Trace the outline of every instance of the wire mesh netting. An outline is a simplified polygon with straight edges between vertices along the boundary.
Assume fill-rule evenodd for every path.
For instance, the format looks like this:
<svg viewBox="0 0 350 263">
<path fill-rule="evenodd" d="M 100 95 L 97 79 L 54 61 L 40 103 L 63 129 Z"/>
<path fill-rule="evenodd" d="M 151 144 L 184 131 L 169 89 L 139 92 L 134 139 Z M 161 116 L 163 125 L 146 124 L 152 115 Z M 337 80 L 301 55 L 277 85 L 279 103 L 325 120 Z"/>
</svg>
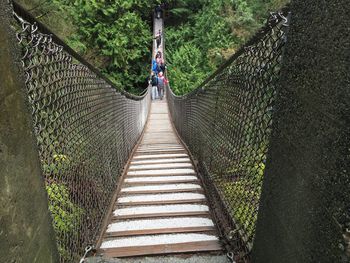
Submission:
<svg viewBox="0 0 350 263">
<path fill-rule="evenodd" d="M 25 73 L 25 80 L 28 92 L 28 101 L 31 109 L 39 153 L 48 196 L 49 209 L 52 215 L 53 225 L 56 235 L 61 262 L 75 262 L 83 254 L 85 246 L 96 243 L 96 239 L 101 230 L 103 218 L 110 204 L 113 193 L 116 188 L 117 181 L 128 158 L 142 131 L 147 118 L 150 101 L 147 91 L 142 97 L 136 97 L 129 94 L 117 92 L 111 84 L 89 66 L 81 63 L 80 57 L 67 51 L 65 47 L 56 43 L 51 35 L 41 32 L 41 28 L 32 22 L 28 22 L 22 18 L 23 14 L 14 14 L 13 27 L 16 32 L 19 47 L 22 53 L 22 62 Z"/>
<path fill-rule="evenodd" d="M 169 90 L 168 101 L 171 115 L 177 130 L 193 155 L 199 162 L 199 168 L 205 184 L 210 204 L 216 218 L 216 222 L 228 249 L 233 252 L 237 260 L 249 261 L 249 255 L 253 242 L 259 202 L 271 127 L 271 118 L 276 90 L 276 82 L 278 78 L 287 25 L 286 12 L 271 14 L 266 26 L 251 40 L 201 86 L 192 92 L 184 96 L 177 96 Z"/>
</svg>

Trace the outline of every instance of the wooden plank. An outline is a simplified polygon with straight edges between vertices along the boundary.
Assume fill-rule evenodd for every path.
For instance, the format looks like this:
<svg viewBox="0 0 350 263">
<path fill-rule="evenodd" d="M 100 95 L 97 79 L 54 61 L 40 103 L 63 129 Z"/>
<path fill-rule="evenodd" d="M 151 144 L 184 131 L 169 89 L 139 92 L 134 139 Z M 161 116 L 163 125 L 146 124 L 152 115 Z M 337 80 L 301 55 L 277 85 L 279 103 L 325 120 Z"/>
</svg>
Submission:
<svg viewBox="0 0 350 263">
<path fill-rule="evenodd" d="M 161 143 L 166 144 L 178 142 L 174 139 L 167 139 L 157 140 L 153 139 L 155 140 L 151 139 L 153 140 L 147 140 L 143 142 L 146 143 Z"/>
<path fill-rule="evenodd" d="M 138 151 L 155 151 L 168 150 L 166 151 L 172 150 L 176 151 L 181 150 L 186 150 L 182 147 L 181 147 L 173 146 L 175 147 L 163 146 L 158 146 L 154 147 L 140 147 L 139 146 Z"/>
<path fill-rule="evenodd" d="M 150 145 L 154 144 L 159 145 L 164 145 L 165 146 L 166 145 L 179 143 L 176 141 L 177 142 L 172 142 L 168 143 L 160 142 L 149 143 L 142 141 L 142 144 L 145 145 Z"/>
<path fill-rule="evenodd" d="M 203 197 L 203 199 L 193 199 L 175 200 L 169 200 L 157 201 L 159 200 L 153 201 L 147 201 L 129 202 L 121 202 L 123 203 L 117 202 L 115 208 L 122 206 L 126 206 L 145 205 L 153 205 L 172 204 L 178 204 L 197 203 L 206 203 L 206 201 Z"/>
<path fill-rule="evenodd" d="M 210 215 L 208 211 L 196 211 L 194 212 L 177 212 L 157 213 L 138 214 L 130 215 L 122 215 L 114 216 L 112 217 L 112 221 L 123 220 L 127 219 L 129 220 L 133 219 L 146 218 L 152 218 L 171 217 L 199 216 L 209 217 Z"/>
<path fill-rule="evenodd" d="M 169 130 L 170 131 L 163 131 L 159 133 L 153 132 L 152 131 L 152 136 L 150 132 L 149 131 L 148 135 L 146 135 L 142 138 L 145 140 L 149 138 L 159 139 L 162 138 L 176 138 L 176 137 L 173 131 Z"/>
<path fill-rule="evenodd" d="M 178 143 L 177 138 L 174 136 L 166 136 L 156 135 L 153 137 L 148 137 L 143 139 L 143 141 L 144 143 L 149 145 L 150 144 L 157 144 L 161 142 L 166 141 L 168 141 L 167 144 L 174 144 Z"/>
<path fill-rule="evenodd" d="M 194 183 L 198 184 L 200 182 L 199 179 L 195 179 L 191 180 L 176 180 L 158 181 L 146 181 L 128 182 L 124 182 L 124 184 L 130 186 L 147 185 L 154 185 L 171 184 L 189 183 Z"/>
<path fill-rule="evenodd" d="M 187 189 L 178 189 L 160 190 L 150 190 L 134 191 L 126 192 L 122 191 L 120 196 L 124 196 L 138 194 L 150 194 L 167 193 L 184 193 L 191 192 L 202 193 L 205 191 L 201 188 L 191 188 Z"/>
<path fill-rule="evenodd" d="M 202 227 L 187 227 L 167 228 L 152 229 L 132 230 L 126 231 L 110 232 L 106 232 L 105 237 L 106 238 L 117 237 L 136 236 L 140 235 L 161 234 L 184 233 L 187 233 L 191 232 L 195 233 L 202 232 L 212 232 L 216 229 L 212 226 L 204 226 Z"/>
<path fill-rule="evenodd" d="M 165 148 L 163 147 L 170 148 L 180 148 L 184 149 L 184 147 L 182 145 L 174 143 L 175 144 L 162 145 L 154 144 L 148 145 L 150 144 L 146 144 L 139 146 L 138 150 L 139 149 L 141 149 L 145 148 L 149 149 L 160 148 Z"/>
<path fill-rule="evenodd" d="M 170 139 L 176 138 L 176 137 L 172 131 L 171 132 L 169 131 L 170 132 L 165 132 L 159 133 L 157 134 L 153 132 L 153 134 L 152 135 L 148 135 L 143 138 L 143 140 L 153 139 L 157 140 L 158 139 L 167 139 L 172 138 Z M 175 145 L 175 142 L 174 143 Z"/>
<path fill-rule="evenodd" d="M 135 167 L 129 168 L 128 172 L 129 171 L 131 172 L 142 171 L 157 170 L 161 170 L 178 169 L 193 169 L 193 165 L 192 164 L 187 162 L 188 163 L 181 163 L 177 164 L 180 166 L 157 167 L 145 167 L 139 168 L 141 167 Z M 142 164 L 145 165 L 156 165 L 154 164 Z M 134 165 L 131 166 L 138 166 L 138 164 Z M 173 173 L 172 175 L 174 175 Z"/>
<path fill-rule="evenodd" d="M 196 173 L 189 173 L 187 174 L 174 174 L 176 175 L 172 174 L 150 174 L 152 175 L 144 174 L 138 174 L 134 175 L 130 174 L 129 175 L 128 174 L 126 178 L 143 177 L 155 177 L 172 176 L 196 176 L 198 178 Z"/>
<path fill-rule="evenodd" d="M 173 163 L 190 163 L 192 164 L 191 160 L 188 158 L 166 158 L 168 159 L 163 159 L 139 160 L 134 160 L 129 164 L 132 166 L 140 165 L 157 164 L 163 164 L 168 163 L 166 164 Z"/>
<path fill-rule="evenodd" d="M 158 150 L 165 149 L 169 149 L 169 147 L 165 145 L 161 145 L 157 146 L 157 148 L 149 147 L 145 148 L 147 147 L 143 148 L 138 148 L 141 150 Z M 177 147 L 176 149 L 181 149 L 185 150 L 185 148 L 183 147 L 179 148 L 181 147 Z"/>
<path fill-rule="evenodd" d="M 145 160 L 163 159 L 174 158 L 188 158 L 188 156 L 187 152 L 185 153 L 175 153 L 169 156 L 169 154 L 155 154 L 155 156 L 149 155 L 145 154 L 147 155 L 138 154 L 140 155 L 135 155 L 132 160 L 134 161 Z"/>
<path fill-rule="evenodd" d="M 175 136 L 163 137 L 160 138 L 157 136 L 154 137 L 144 138 L 143 141 L 143 143 L 148 144 L 156 144 L 160 143 L 167 144 L 174 144 L 179 142 Z"/>
<path fill-rule="evenodd" d="M 152 134 L 156 134 L 169 133 L 173 131 L 172 127 L 170 126 L 172 125 L 168 126 L 160 126 L 156 127 L 156 125 L 152 125 L 151 127 L 147 127 L 146 130 L 148 132 L 152 132 Z"/>
<path fill-rule="evenodd" d="M 162 139 L 148 139 L 143 141 L 143 142 L 148 144 L 153 143 L 164 143 L 162 144 L 176 143 L 177 141 L 177 139 L 173 138 L 166 138 Z"/>
<path fill-rule="evenodd" d="M 150 135 L 145 136 L 143 139 L 144 140 L 155 139 L 153 140 L 164 139 L 175 139 L 176 137 L 172 131 L 170 132 L 166 132 L 166 133 L 164 132 L 157 134 L 154 133 L 152 136 Z M 172 143 L 170 144 L 176 144 L 174 143 L 176 142 Z"/>
<path fill-rule="evenodd" d="M 126 257 L 146 255 L 166 254 L 175 253 L 197 252 L 202 251 L 218 251 L 222 250 L 222 249 L 218 241 L 202 241 L 198 242 L 189 242 L 173 244 L 151 245 L 147 246 L 129 247 L 112 248 L 104 249 L 97 251 L 107 257 Z"/>
<path fill-rule="evenodd" d="M 179 153 L 177 154 L 184 153 L 188 153 L 183 149 L 179 149 L 181 150 L 175 150 L 177 151 L 171 150 L 153 150 L 141 151 L 137 151 L 135 154 L 135 156 L 140 155 L 146 155 L 163 154 L 172 154 Z"/>
<path fill-rule="evenodd" d="M 163 145 L 159 145 L 156 143 L 152 144 L 141 144 L 140 147 L 152 147 L 161 146 Z M 184 148 L 183 145 L 179 144 L 181 143 L 176 142 L 174 143 L 170 143 L 166 145 L 169 146 L 173 146 L 180 147 Z M 156 135 L 159 136 L 159 134 Z"/>
</svg>

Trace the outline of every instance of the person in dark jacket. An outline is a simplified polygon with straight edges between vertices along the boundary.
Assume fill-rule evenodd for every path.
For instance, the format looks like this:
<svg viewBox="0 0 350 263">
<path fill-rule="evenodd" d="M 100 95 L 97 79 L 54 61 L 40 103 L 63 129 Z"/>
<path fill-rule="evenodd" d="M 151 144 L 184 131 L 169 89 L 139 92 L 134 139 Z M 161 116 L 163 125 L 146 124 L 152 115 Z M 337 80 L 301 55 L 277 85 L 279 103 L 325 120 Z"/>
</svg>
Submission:
<svg viewBox="0 0 350 263">
<path fill-rule="evenodd" d="M 162 15 L 163 11 L 161 5 L 157 5 L 155 8 L 155 14 L 157 19 L 163 18 L 162 17 Z"/>
<path fill-rule="evenodd" d="M 155 100 L 158 96 L 158 79 L 154 72 L 152 72 L 151 75 L 150 83 L 151 85 L 151 96 L 152 100 Z"/>
<path fill-rule="evenodd" d="M 166 66 L 163 60 L 160 64 L 159 68 L 161 72 L 162 71 L 165 75 Z"/>
<path fill-rule="evenodd" d="M 156 40 L 157 50 L 161 44 L 162 40 L 161 38 L 162 36 L 161 30 L 159 30 L 159 31 L 154 39 Z"/>
</svg>

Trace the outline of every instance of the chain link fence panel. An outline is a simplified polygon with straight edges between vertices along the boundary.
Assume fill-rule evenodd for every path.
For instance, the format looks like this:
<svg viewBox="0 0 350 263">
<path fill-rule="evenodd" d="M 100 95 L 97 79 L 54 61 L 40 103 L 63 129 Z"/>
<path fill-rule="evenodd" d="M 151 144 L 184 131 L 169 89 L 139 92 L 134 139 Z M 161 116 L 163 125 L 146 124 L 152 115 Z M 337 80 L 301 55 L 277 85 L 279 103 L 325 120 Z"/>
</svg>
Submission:
<svg viewBox="0 0 350 263">
<path fill-rule="evenodd" d="M 242 48 L 199 87 L 187 95 L 177 96 L 168 88 L 168 96 L 169 108 L 175 127 L 198 163 L 198 167 L 203 179 L 208 197 L 219 231 L 228 251 L 232 251 L 230 257 L 238 262 L 249 262 L 254 237 L 263 177 L 271 127 L 276 91 L 276 82 L 279 76 L 280 66 L 288 25 L 288 12 L 272 13 L 265 26 Z"/>
<path fill-rule="evenodd" d="M 118 92 L 115 87 L 94 68 L 61 41 L 27 13 L 19 5 L 14 5 L 15 9 L 13 22 L 13 26 L 22 55 L 22 62 L 25 73 L 25 80 L 28 92 L 28 103 L 31 110 L 40 159 L 48 197 L 48 204 L 52 217 L 53 227 L 55 231 L 60 257 L 60 262 L 77 262 L 84 253 L 84 249 L 87 245 L 94 244 L 101 230 L 103 220 L 108 209 L 119 178 L 133 148 L 136 144 L 143 130 L 147 118 L 150 105 L 150 97 L 148 91 L 142 96 L 136 96 L 123 92 Z"/>
</svg>

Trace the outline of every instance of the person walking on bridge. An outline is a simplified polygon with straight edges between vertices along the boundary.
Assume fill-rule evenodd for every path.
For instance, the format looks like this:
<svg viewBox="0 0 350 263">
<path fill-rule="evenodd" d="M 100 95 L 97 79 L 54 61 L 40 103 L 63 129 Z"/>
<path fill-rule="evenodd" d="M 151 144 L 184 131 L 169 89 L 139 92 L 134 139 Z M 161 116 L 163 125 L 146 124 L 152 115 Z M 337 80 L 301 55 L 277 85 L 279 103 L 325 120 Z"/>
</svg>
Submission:
<svg viewBox="0 0 350 263">
<path fill-rule="evenodd" d="M 157 84 L 158 90 L 158 95 L 161 100 L 163 99 L 164 93 L 165 79 L 163 75 L 163 72 L 159 72 L 158 77 L 158 86 Z"/>
<path fill-rule="evenodd" d="M 157 58 L 156 56 L 156 62 L 159 66 L 161 64 L 162 60 L 162 58 L 158 56 Z"/>
<path fill-rule="evenodd" d="M 157 99 L 158 95 L 158 79 L 154 72 L 152 72 L 151 75 L 150 83 L 151 85 L 151 99 L 153 100 Z"/>
<path fill-rule="evenodd" d="M 156 60 L 152 60 L 152 71 L 156 74 L 158 74 L 158 67 L 159 69 L 158 64 Z"/>
<path fill-rule="evenodd" d="M 162 71 L 165 76 L 166 73 L 166 68 L 167 68 L 164 61 L 165 60 L 161 60 L 161 62 L 159 66 L 160 71 Z"/>
<path fill-rule="evenodd" d="M 155 14 L 157 19 L 163 18 L 162 17 L 162 15 L 163 11 L 161 5 L 157 5 L 155 8 Z"/>
<path fill-rule="evenodd" d="M 156 40 L 157 50 L 161 44 L 162 38 L 161 40 L 162 33 L 160 29 L 159 31 L 154 39 Z"/>
</svg>

